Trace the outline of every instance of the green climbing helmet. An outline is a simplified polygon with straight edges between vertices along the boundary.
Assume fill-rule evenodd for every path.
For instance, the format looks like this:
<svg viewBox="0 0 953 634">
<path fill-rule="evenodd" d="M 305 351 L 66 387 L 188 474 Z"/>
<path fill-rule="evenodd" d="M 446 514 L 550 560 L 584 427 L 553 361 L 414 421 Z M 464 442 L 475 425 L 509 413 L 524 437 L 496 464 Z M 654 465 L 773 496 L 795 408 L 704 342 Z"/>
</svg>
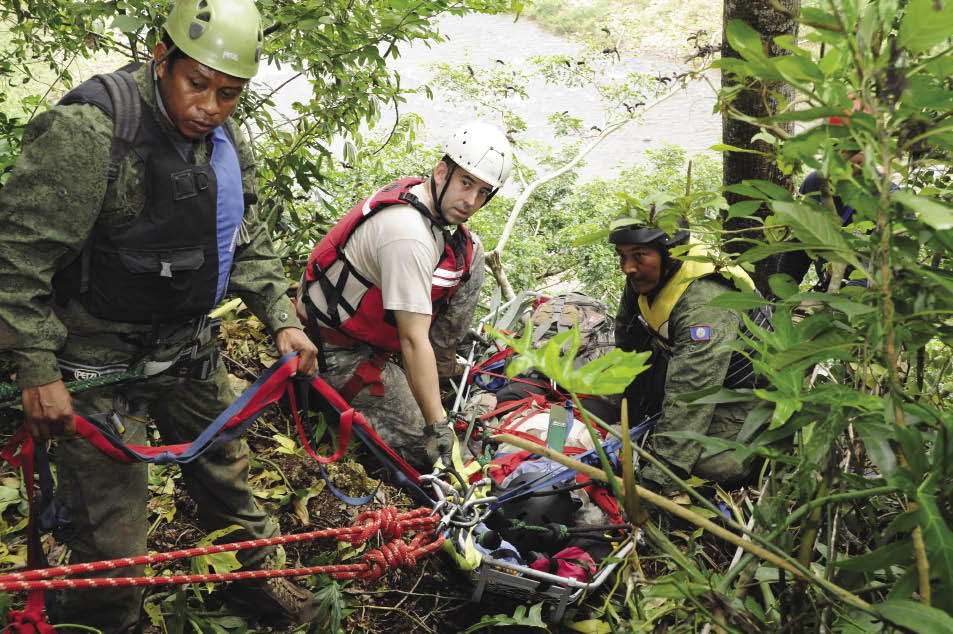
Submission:
<svg viewBox="0 0 953 634">
<path fill-rule="evenodd" d="M 217 71 L 240 78 L 249 79 L 257 73 L 263 45 L 261 18 L 253 0 L 178 0 L 169 14 L 164 28 L 175 45 L 184 53 L 195 60 Z"/>
</svg>

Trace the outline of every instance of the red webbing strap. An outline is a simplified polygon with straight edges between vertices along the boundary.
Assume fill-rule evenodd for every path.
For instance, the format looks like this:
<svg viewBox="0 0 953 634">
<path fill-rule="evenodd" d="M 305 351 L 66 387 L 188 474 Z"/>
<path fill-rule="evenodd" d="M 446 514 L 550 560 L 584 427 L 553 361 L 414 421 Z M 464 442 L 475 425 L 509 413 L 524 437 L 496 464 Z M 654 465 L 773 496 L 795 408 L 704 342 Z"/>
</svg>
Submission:
<svg viewBox="0 0 953 634">
<path fill-rule="evenodd" d="M 34 456 L 35 444 L 33 438 L 27 433 L 27 427 L 23 424 L 8 442 L 0 454 L 10 465 L 21 467 L 29 506 L 27 544 L 28 542 L 28 556 L 27 561 L 28 569 L 40 569 L 40 544 L 34 504 Z M 44 612 L 44 591 L 37 589 L 30 591 L 23 610 L 13 610 L 9 613 L 7 630 L 19 634 L 55 634 L 55 630 L 46 620 Z"/>
<path fill-rule="evenodd" d="M 351 422 L 362 430 L 370 440 L 389 456 L 404 475 L 408 477 L 412 482 L 419 485 L 420 481 L 420 473 L 408 463 L 388 445 L 379 436 L 367 422 L 364 415 L 356 411 Z M 311 380 L 311 384 L 321 395 L 325 397 L 334 408 L 342 412 L 352 409 L 342 396 L 316 374 Z"/>
<path fill-rule="evenodd" d="M 510 412 L 513 410 L 517 410 L 515 413 L 521 412 L 534 404 L 544 407 L 547 404 L 544 396 L 531 393 L 525 398 L 514 401 L 505 401 L 492 411 L 479 417 L 482 421 L 497 416 L 498 414 Z"/>
<path fill-rule="evenodd" d="M 359 364 L 350 378 L 340 391 L 342 398 L 349 403 L 365 386 L 371 385 L 370 394 L 377 397 L 383 397 L 386 393 L 386 389 L 381 379 L 381 375 L 387 361 L 388 354 L 375 351 L 369 359 L 364 361 Z"/>
<path fill-rule="evenodd" d="M 239 425 L 268 405 L 277 401 L 283 396 L 289 378 L 297 372 L 298 356 L 291 356 L 281 366 L 275 367 L 274 371 L 250 398 L 240 411 L 230 418 L 221 429 L 226 429 Z M 99 450 L 114 460 L 129 463 L 138 461 L 135 457 L 128 454 L 116 446 L 101 433 L 99 429 L 78 414 L 74 414 L 77 433 L 85 438 Z M 181 444 L 158 446 L 125 445 L 131 450 L 144 456 L 153 457 L 163 453 L 178 455 L 190 447 L 190 442 Z M 27 434 L 17 433 L 9 442 L 3 454 L 5 458 L 8 452 L 12 455 Z"/>
<path fill-rule="evenodd" d="M 467 380 L 468 383 L 473 383 L 475 375 L 480 373 L 506 378 L 506 376 L 494 373 L 485 369 L 497 362 L 508 359 L 514 354 L 515 349 L 508 347 L 495 353 L 488 358 L 472 368 Z"/>
<path fill-rule="evenodd" d="M 298 411 L 293 385 L 289 383 L 287 389 L 287 393 L 300 439 L 310 456 L 316 461 L 323 464 L 328 464 L 340 459 L 349 444 L 351 432 L 351 428 L 355 413 L 354 409 L 350 408 L 340 413 L 339 420 L 338 448 L 335 453 L 327 457 L 320 456 L 313 450 L 305 432 Z"/>
</svg>

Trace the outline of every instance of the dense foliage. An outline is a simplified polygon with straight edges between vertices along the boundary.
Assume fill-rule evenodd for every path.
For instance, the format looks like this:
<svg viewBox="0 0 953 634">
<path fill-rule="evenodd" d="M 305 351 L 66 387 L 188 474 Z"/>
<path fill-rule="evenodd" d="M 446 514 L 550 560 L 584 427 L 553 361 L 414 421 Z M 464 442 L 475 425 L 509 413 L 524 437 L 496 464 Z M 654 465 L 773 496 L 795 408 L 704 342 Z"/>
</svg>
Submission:
<svg viewBox="0 0 953 634">
<path fill-rule="evenodd" d="M 646 219 L 653 203 L 673 210 L 656 221 L 688 216 L 698 237 L 717 246 L 738 238 L 721 230 L 723 217 L 748 216 L 765 203 L 773 214 L 762 221 L 766 241 L 753 244 L 738 261 L 748 266 L 775 253 L 802 250 L 826 259 L 835 281 L 825 292 L 803 292 L 783 274 L 773 278 L 774 332 L 760 330 L 746 349 L 770 385 L 751 392 L 701 394 L 708 403 L 741 398 L 759 400 L 738 443 L 699 438 L 712 452 L 728 448 L 760 467 L 756 487 L 732 495 L 692 480 L 683 486 L 694 498 L 695 524 L 720 515 L 711 500 L 722 502 L 733 518 L 719 521 L 742 543 L 654 512 L 645 528 L 657 553 L 628 560 L 609 589 L 569 614 L 597 631 L 704 630 L 714 623 L 725 631 L 953 632 L 953 418 L 949 406 L 953 352 L 953 175 L 951 171 L 953 96 L 953 5 L 937 0 L 823 0 L 806 4 L 799 17 L 802 42 L 778 41 L 794 55 L 767 58 L 761 36 L 743 23 L 730 23 L 725 34 L 742 59 L 714 62 L 744 88 L 780 81 L 796 91 L 771 116 L 750 121 L 773 149 L 769 156 L 787 174 L 819 169 L 825 183 L 820 203 L 767 182 L 731 183 L 728 189 L 749 199 L 728 208 L 719 190 L 720 167 L 711 157 L 693 157 L 690 187 L 685 152 L 668 147 L 613 175 L 583 183 L 570 171 L 538 187 L 526 201 L 502 259 L 513 286 L 525 290 L 570 283 L 612 302 L 622 284 L 609 248 L 581 243 L 599 241 L 611 219 L 623 211 Z M 249 91 L 241 111 L 258 145 L 265 205 L 281 252 L 298 265 L 330 221 L 382 182 L 407 174 L 426 174 L 439 155 L 417 143 L 417 117 L 403 115 L 388 138 L 365 138 L 360 131 L 386 107 L 401 108 L 401 79 L 385 65 L 409 40 L 438 38 L 433 15 L 517 8 L 517 2 L 275 2 L 261 2 L 270 23 L 269 52 L 273 62 L 290 66 L 312 83 L 313 93 L 289 122 L 274 110 L 274 94 Z M 143 58 L 168 3 L 24 0 L 1 9 L 11 31 L 0 56 L 0 72 L 18 85 L 19 99 L 32 109 L 76 81 L 62 62 L 103 50 Z M 509 68 L 476 68 L 444 66 L 445 90 L 469 98 L 485 96 L 479 107 L 506 123 L 518 145 L 521 186 L 565 165 L 593 135 L 572 113 L 556 113 L 557 147 L 520 143 L 521 126 L 504 99 L 526 80 Z M 256 483 L 276 512 L 284 506 L 307 518 L 307 502 L 319 493 L 318 486 L 293 486 L 280 470 L 260 469 Z M 496 245 L 516 199 L 501 194 L 471 222 L 490 250 Z M 175 516 L 173 476 L 156 469 L 151 475 L 157 526 Z M 321 582 L 321 595 L 332 631 L 344 626 L 349 606 L 337 584 Z M 230 344 L 253 362 L 262 331 L 251 321 L 230 324 Z M 15 158 L 23 117 L 0 116 L 0 169 Z M 21 526 L 3 526 L 0 562 L 22 565 Z M 539 609 L 486 618 L 485 627 L 521 624 L 540 628 Z M 263 459 L 302 459 L 288 431 L 271 427 L 278 448 Z M 0 481 L 0 509 L 22 505 L 22 486 L 14 477 Z M 559 81 L 579 80 L 557 74 L 568 60 L 540 59 L 535 71 Z M 835 195 L 857 210 L 852 223 L 842 228 L 832 208 Z M 734 294 L 720 300 L 725 307 L 752 308 L 770 300 Z M 29 86 L 38 64 L 48 66 L 56 79 L 53 87 Z M 177 592 L 160 599 L 185 624 L 185 597 Z M 646 78 L 632 78 L 626 96 L 657 94 Z M 328 143 L 333 137 L 347 140 L 344 162 L 333 160 Z M 726 116 L 744 117 L 732 107 L 736 87 L 719 96 Z M 607 122 L 639 114 L 617 105 L 606 109 Z M 605 58 L 619 55 L 608 40 L 593 40 Z M 602 31 L 596 18 L 574 14 L 593 34 Z M 591 390 L 601 376 L 573 374 Z M 606 36 L 625 33 L 624 21 L 608 25 Z M 843 276 L 866 281 L 866 286 L 839 286 Z M 154 622 L 162 621 L 158 599 L 149 604 Z M 799 133 L 787 134 L 778 124 L 797 121 Z M 856 168 L 845 157 L 859 152 L 864 158 Z M 618 382 L 621 375 L 601 366 L 598 371 Z M 844 126 L 822 123 L 832 115 L 844 120 Z"/>
<path fill-rule="evenodd" d="M 262 181 L 261 204 L 280 238 L 287 238 L 293 247 L 301 241 L 313 241 L 316 233 L 303 236 L 285 234 L 286 219 L 327 217 L 310 197 L 324 183 L 323 174 L 333 160 L 329 147 L 332 139 L 344 139 L 350 148 L 360 141 L 362 126 L 376 124 L 383 108 L 399 110 L 406 90 L 399 75 L 387 67 L 387 60 L 397 57 L 403 47 L 414 41 L 430 42 L 440 39 L 435 17 L 479 12 L 518 11 L 520 3 L 514 0 L 478 0 L 459 2 L 443 0 L 344 2 L 264 0 L 258 4 L 265 19 L 267 62 L 291 69 L 313 87 L 308 99 L 294 104 L 294 113 L 278 113 L 274 99 L 284 86 L 265 87 L 254 84 L 244 95 L 238 114 L 258 147 Z M 40 74 L 52 84 L 35 83 L 36 88 L 20 96 L 33 108 L 49 107 L 48 101 L 85 77 L 73 77 L 66 62 L 100 53 L 116 54 L 119 59 L 147 60 L 171 1 L 133 0 L 29 0 L 2 4 L 0 14 L 9 29 L 0 56 L 0 73 L 19 86 Z M 18 152 L 18 138 L 27 117 L 0 116 L 0 168 L 9 168 Z"/>
</svg>

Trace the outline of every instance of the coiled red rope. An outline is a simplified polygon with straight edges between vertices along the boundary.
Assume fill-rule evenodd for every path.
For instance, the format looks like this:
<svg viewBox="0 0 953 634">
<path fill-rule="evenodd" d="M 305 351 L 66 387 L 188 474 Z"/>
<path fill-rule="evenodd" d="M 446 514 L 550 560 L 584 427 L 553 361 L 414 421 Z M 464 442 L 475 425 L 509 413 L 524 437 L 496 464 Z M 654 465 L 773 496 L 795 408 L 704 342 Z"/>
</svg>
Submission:
<svg viewBox="0 0 953 634">
<path fill-rule="evenodd" d="M 351 527 L 325 529 L 305 533 L 186 549 L 177 551 L 8 573 L 0 576 L 0 591 L 17 591 L 117 587 L 214 582 L 326 574 L 340 579 L 357 578 L 373 580 L 390 570 L 414 567 L 419 559 L 439 549 L 445 537 L 432 534 L 439 518 L 424 507 L 400 514 L 395 507 L 389 506 L 379 510 L 362 513 Z M 391 541 L 364 554 L 360 563 L 328 565 L 277 570 L 251 570 L 235 572 L 162 576 L 50 579 L 64 575 L 117 569 L 131 566 L 165 562 L 197 556 L 332 537 L 357 547 L 378 533 Z M 402 540 L 404 533 L 417 532 L 407 544 Z"/>
</svg>

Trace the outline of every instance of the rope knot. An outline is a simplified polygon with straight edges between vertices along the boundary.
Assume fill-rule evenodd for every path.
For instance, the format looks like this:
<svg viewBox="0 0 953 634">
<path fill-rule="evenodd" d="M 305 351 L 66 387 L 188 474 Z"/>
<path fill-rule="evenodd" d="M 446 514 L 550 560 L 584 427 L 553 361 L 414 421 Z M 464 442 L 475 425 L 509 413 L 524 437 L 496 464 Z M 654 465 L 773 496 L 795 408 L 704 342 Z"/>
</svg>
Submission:
<svg viewBox="0 0 953 634">
<path fill-rule="evenodd" d="M 360 574 L 358 577 L 374 581 L 386 572 L 400 567 L 411 568 L 416 565 L 416 558 L 412 550 L 402 540 L 396 539 L 379 548 L 368 552 L 362 557 L 362 561 L 368 568 L 366 572 Z"/>
<path fill-rule="evenodd" d="M 391 505 L 378 510 L 364 512 L 356 518 L 353 527 L 360 529 L 360 533 L 348 535 L 342 539 L 356 546 L 366 541 L 380 530 L 386 540 L 395 537 L 400 538 L 403 534 L 403 526 L 397 521 L 398 514 L 396 508 Z"/>
</svg>

